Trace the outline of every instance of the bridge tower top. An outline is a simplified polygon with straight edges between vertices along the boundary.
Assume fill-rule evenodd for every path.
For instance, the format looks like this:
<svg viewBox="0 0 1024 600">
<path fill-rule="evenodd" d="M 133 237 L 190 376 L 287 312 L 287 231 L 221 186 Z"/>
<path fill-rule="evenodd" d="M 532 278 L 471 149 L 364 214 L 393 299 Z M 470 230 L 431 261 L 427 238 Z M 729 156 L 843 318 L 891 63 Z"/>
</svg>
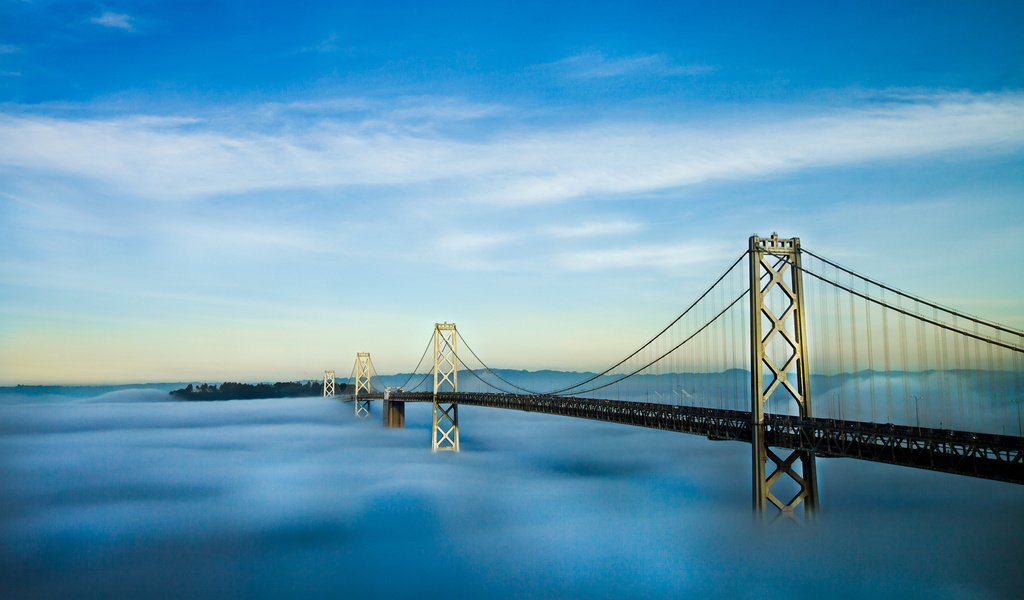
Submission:
<svg viewBox="0 0 1024 600">
<path fill-rule="evenodd" d="M 754 235 L 750 237 L 750 243 L 749 248 L 751 252 L 755 252 L 785 255 L 798 254 L 800 249 L 800 238 L 796 237 L 792 238 L 779 238 L 778 234 L 773 232 L 770 237 L 764 238 Z"/>
</svg>

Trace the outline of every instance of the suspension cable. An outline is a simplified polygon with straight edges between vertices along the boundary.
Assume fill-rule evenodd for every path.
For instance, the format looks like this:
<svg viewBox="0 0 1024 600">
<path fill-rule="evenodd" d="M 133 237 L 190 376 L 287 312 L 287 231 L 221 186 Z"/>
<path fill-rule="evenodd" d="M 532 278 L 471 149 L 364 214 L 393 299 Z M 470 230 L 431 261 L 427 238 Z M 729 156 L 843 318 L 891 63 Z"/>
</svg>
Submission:
<svg viewBox="0 0 1024 600">
<path fill-rule="evenodd" d="M 997 346 L 1019 353 L 1024 353 L 1024 348 L 1015 346 L 1008 343 L 996 340 L 943 323 L 938 320 L 915 314 L 905 309 L 893 306 L 872 297 L 865 293 L 859 292 L 849 287 L 829 279 L 805 268 L 793 266 L 799 270 L 835 287 L 871 302 L 899 313 L 936 326 L 942 329 Z M 929 303 L 932 308 L 949 312 L 945 308 Z M 950 314 L 956 315 L 957 313 L 950 312 Z M 851 273 L 855 276 L 861 276 Z M 965 316 L 964 318 L 972 319 Z"/>
<path fill-rule="evenodd" d="M 424 374 L 418 382 L 412 387 L 407 389 L 403 386 L 401 391 L 408 391 L 410 392 L 415 390 L 427 380 L 431 376 L 432 372 L 428 370 L 428 372 Z"/>
<path fill-rule="evenodd" d="M 369 384 L 372 391 L 373 387 L 372 382 L 374 377 L 376 377 L 379 383 L 383 386 L 383 382 L 381 378 L 377 372 L 376 373 L 375 367 L 371 360 L 369 363 L 370 368 L 372 375 L 371 373 L 369 380 Z"/>
<path fill-rule="evenodd" d="M 413 378 L 416 374 L 416 372 L 419 368 L 429 352 L 431 346 L 433 342 L 433 333 L 429 338 L 423 354 L 405 382 L 399 387 L 404 389 Z M 419 384 L 417 382 L 417 387 Z"/>
<path fill-rule="evenodd" d="M 635 375 L 646 369 L 656 363 L 684 345 L 710 326 L 735 305 L 751 291 L 746 289 L 710 320 L 681 342 L 657 358 L 630 373 L 619 378 L 601 385 L 581 391 L 570 394 L 568 395 L 577 395 L 596 391 L 614 384 L 618 383 Z"/>
<path fill-rule="evenodd" d="M 582 386 L 607 374 L 641 352 L 685 316 L 713 290 L 747 255 L 750 251 L 744 251 L 728 268 L 720 277 L 678 316 L 648 341 L 636 350 L 615 364 L 601 372 L 590 377 L 574 385 L 548 392 L 548 394 L 559 394 Z"/>
<path fill-rule="evenodd" d="M 466 341 L 462 335 L 456 329 L 456 334 L 470 353 L 484 368 L 487 371 L 505 383 L 518 390 L 534 395 L 541 395 L 541 393 L 521 387 L 509 381 L 503 377 L 481 360 Z"/>
<path fill-rule="evenodd" d="M 493 389 L 505 394 L 514 394 L 514 393 L 490 383 L 483 379 L 480 375 L 476 373 L 474 369 L 468 368 L 463 369 L 467 371 L 479 380 L 485 385 Z M 531 395 L 539 395 L 537 394 L 531 393 Z"/>
<path fill-rule="evenodd" d="M 934 303 L 920 297 L 904 292 L 847 268 L 816 254 L 802 246 L 801 251 L 821 261 L 862 280 L 883 289 L 905 297 L 948 314 L 1016 336 L 1024 336 L 1024 331 L 1016 330 L 1006 326 L 961 312 L 945 306 Z"/>
<path fill-rule="evenodd" d="M 442 340 L 446 348 L 451 351 L 457 363 L 463 365 L 463 370 L 467 371 L 487 386 L 500 392 L 508 394 L 509 393 L 514 393 L 496 386 L 490 383 L 485 380 L 471 368 L 465 366 L 466 362 L 460 358 L 456 351 L 448 341 L 449 340 Z M 514 387 L 518 387 L 511 383 L 498 376 L 498 378 Z M 490 368 L 484 365 L 485 369 L 486 369 L 497 376 Z M 475 353 L 470 349 L 471 354 L 476 357 Z M 461 339 L 461 336 L 456 329 L 456 333 Z M 468 343 L 466 345 L 467 349 L 469 349 Z M 537 394 L 530 392 L 533 396 Z M 463 343 L 466 343 L 463 338 Z M 479 362 L 483 365 L 482 361 Z"/>
</svg>

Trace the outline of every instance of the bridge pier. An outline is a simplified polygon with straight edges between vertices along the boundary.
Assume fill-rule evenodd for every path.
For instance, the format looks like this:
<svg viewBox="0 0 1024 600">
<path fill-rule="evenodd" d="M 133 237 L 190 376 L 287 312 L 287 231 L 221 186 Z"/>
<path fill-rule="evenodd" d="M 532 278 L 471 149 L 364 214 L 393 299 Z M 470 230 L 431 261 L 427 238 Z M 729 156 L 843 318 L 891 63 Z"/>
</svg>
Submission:
<svg viewBox="0 0 1024 600">
<path fill-rule="evenodd" d="M 393 400 L 390 397 L 391 388 L 386 388 L 384 394 L 382 413 L 382 423 L 385 428 L 405 428 L 405 401 Z"/>
<path fill-rule="evenodd" d="M 405 401 L 384 400 L 383 405 L 383 412 L 382 419 L 384 427 L 389 428 L 405 428 Z"/>
</svg>

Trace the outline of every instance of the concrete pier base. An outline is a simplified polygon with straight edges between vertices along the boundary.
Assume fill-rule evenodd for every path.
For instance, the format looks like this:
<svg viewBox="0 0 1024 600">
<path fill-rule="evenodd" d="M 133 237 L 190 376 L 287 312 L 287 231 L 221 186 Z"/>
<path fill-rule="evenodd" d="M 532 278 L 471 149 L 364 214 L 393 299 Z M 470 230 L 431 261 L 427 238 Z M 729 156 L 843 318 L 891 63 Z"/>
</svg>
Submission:
<svg viewBox="0 0 1024 600">
<path fill-rule="evenodd" d="M 387 428 L 405 428 L 405 402 L 387 399 L 386 398 L 383 402 L 382 418 L 383 426 Z"/>
</svg>

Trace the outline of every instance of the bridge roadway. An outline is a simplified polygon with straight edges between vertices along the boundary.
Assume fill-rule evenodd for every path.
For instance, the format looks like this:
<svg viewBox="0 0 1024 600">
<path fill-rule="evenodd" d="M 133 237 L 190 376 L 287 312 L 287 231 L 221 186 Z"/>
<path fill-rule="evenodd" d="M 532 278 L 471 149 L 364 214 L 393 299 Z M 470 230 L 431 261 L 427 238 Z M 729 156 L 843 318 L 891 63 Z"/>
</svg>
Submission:
<svg viewBox="0 0 1024 600">
<path fill-rule="evenodd" d="M 1024 484 L 1024 438 L 1019 437 L 855 421 L 766 414 L 766 434 L 769 446 L 803 450 L 821 457 L 851 458 Z M 438 401 L 590 419 L 699 435 L 715 440 L 751 441 L 750 413 L 745 411 L 560 396 L 460 392 L 438 394 Z M 403 402 L 432 402 L 433 394 L 429 392 L 392 392 L 389 400 Z M 371 399 L 383 399 L 383 394 L 375 393 L 361 397 Z"/>
</svg>

